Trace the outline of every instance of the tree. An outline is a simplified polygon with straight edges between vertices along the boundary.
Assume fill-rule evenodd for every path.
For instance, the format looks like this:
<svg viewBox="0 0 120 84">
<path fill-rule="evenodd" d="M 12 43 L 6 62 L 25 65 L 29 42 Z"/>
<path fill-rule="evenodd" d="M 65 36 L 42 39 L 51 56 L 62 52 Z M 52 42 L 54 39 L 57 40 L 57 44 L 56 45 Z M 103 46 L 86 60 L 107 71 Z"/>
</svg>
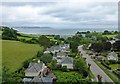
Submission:
<svg viewBox="0 0 120 84">
<path fill-rule="evenodd" d="M 107 30 L 105 30 L 103 34 L 104 35 L 110 34 L 112 33 Z"/>
<path fill-rule="evenodd" d="M 29 64 L 29 61 L 27 60 L 23 62 L 23 66 L 25 69 L 28 68 Z"/>
<path fill-rule="evenodd" d="M 13 74 L 10 73 L 8 67 L 7 69 L 4 65 L 2 68 L 2 84 L 10 84 L 17 83 L 18 84 L 19 81 L 18 80 L 16 77 L 13 77 Z M 20 79 L 20 78 L 19 77 L 19 79 Z"/>
<path fill-rule="evenodd" d="M 17 38 L 17 31 L 11 28 L 10 28 L 7 27 L 3 29 L 2 38 L 2 39 L 9 40 L 16 40 Z"/>
<path fill-rule="evenodd" d="M 46 54 L 42 55 L 40 59 L 45 63 L 50 63 L 52 59 L 53 58 L 51 54 Z"/>
<path fill-rule="evenodd" d="M 62 66 L 62 71 L 67 71 L 67 66 Z"/>
<path fill-rule="evenodd" d="M 116 41 L 113 45 L 113 50 L 118 50 L 119 52 L 120 48 L 120 40 Z"/>
<path fill-rule="evenodd" d="M 54 38 L 58 40 L 60 39 L 60 35 L 55 35 Z"/>
<path fill-rule="evenodd" d="M 56 69 L 57 67 L 57 60 L 52 60 L 49 64 L 48 62 L 48 66 L 52 69 Z"/>
<path fill-rule="evenodd" d="M 107 51 L 111 50 L 112 44 L 109 42 L 104 42 L 103 44 L 103 48 L 106 52 Z"/>
<path fill-rule="evenodd" d="M 120 33 L 118 33 L 119 34 L 115 37 L 119 39 L 120 39 Z"/>
<path fill-rule="evenodd" d="M 81 32 L 78 32 L 74 35 L 81 37 L 82 37 Z"/>
<path fill-rule="evenodd" d="M 101 52 L 103 49 L 103 44 L 100 42 L 96 43 L 93 43 L 91 46 L 92 49 L 96 52 Z"/>
<path fill-rule="evenodd" d="M 30 43 L 34 44 L 38 43 L 38 40 L 35 38 L 33 38 L 29 40 L 30 42 Z"/>
<path fill-rule="evenodd" d="M 71 49 L 73 53 L 77 53 L 78 51 L 78 43 L 76 42 L 71 42 L 70 45 L 70 49 Z"/>
<path fill-rule="evenodd" d="M 43 51 L 38 51 L 37 53 L 37 57 L 41 57 L 43 55 Z"/>
<path fill-rule="evenodd" d="M 82 74 L 88 69 L 87 66 L 86 62 L 85 61 L 82 57 L 83 56 L 76 56 L 74 60 L 74 69 L 75 69 L 82 73 Z"/>
<path fill-rule="evenodd" d="M 50 39 L 45 36 L 46 35 L 41 35 L 43 36 L 40 36 L 38 41 L 40 45 L 44 47 L 46 49 L 48 47 L 50 47 Z"/>
</svg>

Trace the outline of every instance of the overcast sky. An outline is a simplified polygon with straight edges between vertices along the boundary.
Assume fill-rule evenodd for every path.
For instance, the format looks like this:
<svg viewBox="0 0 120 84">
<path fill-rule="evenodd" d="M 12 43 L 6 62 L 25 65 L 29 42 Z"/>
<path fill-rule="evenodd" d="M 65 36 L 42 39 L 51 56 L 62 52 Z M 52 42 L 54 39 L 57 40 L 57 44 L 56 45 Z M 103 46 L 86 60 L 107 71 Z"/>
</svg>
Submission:
<svg viewBox="0 0 120 84">
<path fill-rule="evenodd" d="M 3 2 L 2 1 L 2 5 L 0 5 L 1 9 L 0 15 L 2 16 L 2 25 L 13 26 L 44 26 L 58 28 L 79 28 L 84 26 L 87 27 L 107 27 L 105 26 L 112 27 L 117 27 L 118 15 L 118 1 L 120 0 L 100 0 L 98 3 L 98 0 L 62 0 L 57 2 L 57 0 L 56 1 L 52 1 L 50 0 L 48 3 L 48 0 L 46 2 L 41 0 L 34 0 L 34 2 L 31 0 L 28 1 L 30 2 L 26 2 L 29 0 L 21 0 L 21 2 L 16 2 L 19 0 L 7 0 Z"/>
</svg>

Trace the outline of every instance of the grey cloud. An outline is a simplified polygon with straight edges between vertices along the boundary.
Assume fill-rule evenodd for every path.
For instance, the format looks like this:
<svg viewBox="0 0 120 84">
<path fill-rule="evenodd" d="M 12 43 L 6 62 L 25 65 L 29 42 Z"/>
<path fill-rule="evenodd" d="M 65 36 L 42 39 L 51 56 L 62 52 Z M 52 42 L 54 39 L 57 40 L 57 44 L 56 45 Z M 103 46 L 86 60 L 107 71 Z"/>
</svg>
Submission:
<svg viewBox="0 0 120 84">
<path fill-rule="evenodd" d="M 2 2 L 2 5 L 11 7 L 15 7 L 16 5 L 16 7 L 21 6 L 30 5 L 31 6 L 35 6 L 33 7 L 38 6 L 39 7 L 43 6 L 47 6 L 57 4 L 54 2 Z"/>
<path fill-rule="evenodd" d="M 70 6 L 66 3 L 63 4 L 63 5 L 59 3 L 48 2 L 32 3 L 34 2 L 30 3 L 24 3 L 26 2 L 17 3 L 12 3 L 8 2 L 10 3 L 3 3 L 4 6 L 11 7 L 15 7 L 17 8 L 19 6 L 24 6 L 29 5 L 33 7 L 37 7 L 39 8 L 44 7 L 44 9 L 42 13 L 40 12 L 42 11 L 38 11 L 38 16 L 41 15 L 38 19 L 41 19 L 42 15 L 46 15 L 54 18 L 59 18 L 62 22 L 63 20 L 63 23 L 51 22 L 53 21 L 49 22 L 35 22 L 28 19 L 27 21 L 20 21 L 18 20 L 13 23 L 11 22 L 4 22 L 2 23 L 12 25 L 12 24 L 21 25 L 30 25 L 28 24 L 35 25 L 40 25 L 38 24 L 42 25 L 43 24 L 55 26 L 59 24 L 62 26 L 77 25 L 79 26 L 81 24 L 85 25 L 90 24 L 102 25 L 103 23 L 103 25 L 108 24 L 116 24 L 116 21 L 107 21 L 105 20 L 107 15 L 114 15 L 117 11 L 117 7 L 116 3 L 111 2 L 93 3 L 88 5 L 87 4 L 85 8 L 81 6 L 80 7 L 77 3 L 78 6 L 72 6 L 72 5 Z M 64 22 L 65 20 L 65 24 Z M 4 17 L 3 18 L 4 20 Z"/>
</svg>

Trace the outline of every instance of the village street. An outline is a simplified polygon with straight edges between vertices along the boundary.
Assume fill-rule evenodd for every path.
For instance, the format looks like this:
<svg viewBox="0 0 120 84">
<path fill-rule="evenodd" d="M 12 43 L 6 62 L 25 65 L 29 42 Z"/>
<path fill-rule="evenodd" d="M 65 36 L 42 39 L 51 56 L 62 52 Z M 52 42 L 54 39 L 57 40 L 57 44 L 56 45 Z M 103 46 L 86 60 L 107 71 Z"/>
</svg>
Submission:
<svg viewBox="0 0 120 84">
<path fill-rule="evenodd" d="M 90 64 L 91 64 L 91 65 L 90 69 L 93 74 L 94 74 L 95 78 L 94 80 L 98 81 L 97 80 L 97 76 L 98 74 L 102 76 L 102 82 L 113 82 L 109 76 L 96 64 L 93 60 L 94 59 L 91 59 L 89 55 L 85 53 L 87 52 L 84 50 L 83 50 L 82 46 L 79 46 L 78 49 L 81 53 L 83 56 L 84 57 L 86 58 L 86 62 Z"/>
</svg>

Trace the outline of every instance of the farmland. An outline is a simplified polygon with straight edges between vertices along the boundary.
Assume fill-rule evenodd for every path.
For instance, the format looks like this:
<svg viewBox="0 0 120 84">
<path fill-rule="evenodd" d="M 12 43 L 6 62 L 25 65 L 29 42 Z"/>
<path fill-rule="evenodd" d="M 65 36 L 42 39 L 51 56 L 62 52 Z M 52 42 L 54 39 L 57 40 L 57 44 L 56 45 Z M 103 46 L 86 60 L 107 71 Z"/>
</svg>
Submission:
<svg viewBox="0 0 120 84">
<path fill-rule="evenodd" d="M 5 66 L 11 71 L 9 72 L 14 72 L 16 70 L 21 67 L 23 62 L 28 59 L 31 58 L 36 55 L 37 51 L 40 50 L 42 51 L 43 49 L 43 47 L 41 47 L 37 44 L 30 44 L 24 43 L 17 41 L 2 40 L 0 42 L 2 42 L 2 62 L 3 66 Z"/>
</svg>

